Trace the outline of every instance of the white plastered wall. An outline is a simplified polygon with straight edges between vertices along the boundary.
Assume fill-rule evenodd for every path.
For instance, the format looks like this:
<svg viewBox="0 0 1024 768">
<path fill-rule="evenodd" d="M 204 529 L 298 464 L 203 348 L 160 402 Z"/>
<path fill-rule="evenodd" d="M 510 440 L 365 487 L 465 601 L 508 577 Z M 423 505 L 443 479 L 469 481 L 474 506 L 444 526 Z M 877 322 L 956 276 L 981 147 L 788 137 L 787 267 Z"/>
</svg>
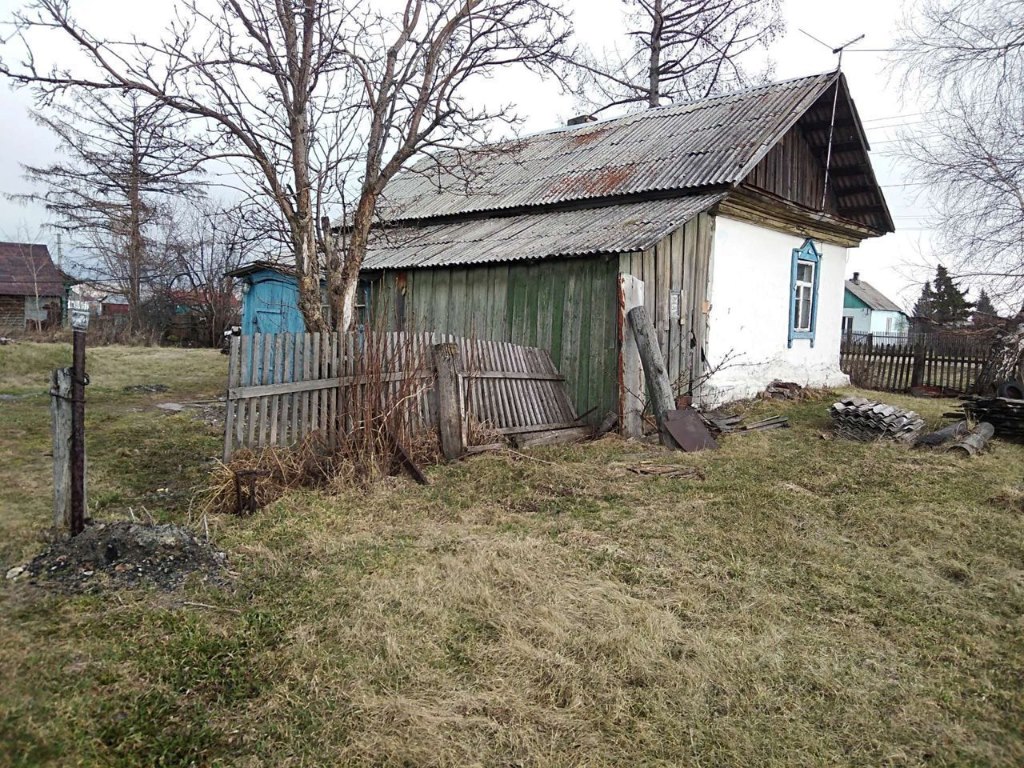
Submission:
<svg viewBox="0 0 1024 768">
<path fill-rule="evenodd" d="M 875 311 L 871 312 L 870 325 L 870 332 L 876 334 L 898 334 L 906 332 L 906 321 L 901 313 L 893 311 Z"/>
<path fill-rule="evenodd" d="M 872 313 L 870 309 L 864 308 L 845 308 L 843 312 L 843 316 L 853 318 L 852 331 L 856 334 L 866 334 L 872 332 Z"/>
<path fill-rule="evenodd" d="M 794 339 L 791 347 L 788 340 L 789 306 L 792 251 L 805 243 L 804 238 L 721 216 L 717 218 L 712 255 L 707 359 L 713 372 L 705 388 L 704 405 L 713 405 L 754 396 L 776 379 L 795 382 L 804 386 L 819 387 L 849 385 L 849 378 L 839 370 L 839 354 L 848 249 L 815 240 L 821 258 L 815 340 Z"/>
</svg>

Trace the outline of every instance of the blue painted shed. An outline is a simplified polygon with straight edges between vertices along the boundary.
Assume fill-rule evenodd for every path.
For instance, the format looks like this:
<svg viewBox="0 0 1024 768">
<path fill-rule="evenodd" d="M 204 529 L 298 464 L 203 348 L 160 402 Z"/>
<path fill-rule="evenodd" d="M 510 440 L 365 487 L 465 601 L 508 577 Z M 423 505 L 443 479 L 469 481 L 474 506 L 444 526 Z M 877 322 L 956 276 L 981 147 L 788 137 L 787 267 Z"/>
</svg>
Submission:
<svg viewBox="0 0 1024 768">
<path fill-rule="evenodd" d="M 229 274 L 240 280 L 243 295 L 241 328 L 243 336 L 258 333 L 300 333 L 306 330 L 302 315 L 298 305 L 298 285 L 293 273 L 287 268 L 262 262 L 255 262 Z"/>
</svg>

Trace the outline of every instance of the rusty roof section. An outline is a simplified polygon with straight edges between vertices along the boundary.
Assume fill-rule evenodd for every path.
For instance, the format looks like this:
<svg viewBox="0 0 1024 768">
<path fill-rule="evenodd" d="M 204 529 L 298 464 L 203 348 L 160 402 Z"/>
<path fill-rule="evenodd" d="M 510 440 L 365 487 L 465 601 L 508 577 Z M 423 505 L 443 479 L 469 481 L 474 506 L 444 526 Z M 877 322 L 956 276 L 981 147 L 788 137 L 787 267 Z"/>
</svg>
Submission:
<svg viewBox="0 0 1024 768">
<path fill-rule="evenodd" d="M 0 295 L 51 297 L 64 295 L 64 278 L 53 263 L 46 245 L 21 243 L 0 242 Z"/>
<path fill-rule="evenodd" d="M 725 196 L 724 191 L 669 199 L 625 203 L 573 210 L 557 209 L 497 217 L 477 218 L 416 226 L 390 227 L 375 230 L 363 266 L 365 270 L 451 266 L 642 251 L 650 247 L 700 213 L 712 207 Z"/>
<path fill-rule="evenodd" d="M 833 72 L 763 86 L 685 104 L 657 108 L 619 118 L 552 131 L 493 146 L 476 153 L 467 153 L 459 164 L 449 154 L 440 162 L 427 158 L 394 179 L 387 188 L 380 213 L 386 221 L 435 218 L 636 195 L 690 192 L 702 188 L 738 184 L 782 136 L 842 77 Z"/>
</svg>

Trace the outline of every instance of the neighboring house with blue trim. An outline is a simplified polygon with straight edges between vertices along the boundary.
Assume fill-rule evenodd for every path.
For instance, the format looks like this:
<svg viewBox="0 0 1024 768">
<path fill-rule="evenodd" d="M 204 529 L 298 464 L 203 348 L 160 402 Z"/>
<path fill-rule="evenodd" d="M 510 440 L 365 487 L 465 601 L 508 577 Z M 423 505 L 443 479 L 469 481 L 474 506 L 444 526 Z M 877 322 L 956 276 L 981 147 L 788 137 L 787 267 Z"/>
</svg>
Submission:
<svg viewBox="0 0 1024 768">
<path fill-rule="evenodd" d="M 842 331 L 844 338 L 859 340 L 871 335 L 876 343 L 898 342 L 909 332 L 909 318 L 901 308 L 870 284 L 860 279 L 860 272 L 854 272 L 852 278 L 846 281 L 845 286 L 842 325 Z"/>
<path fill-rule="evenodd" d="M 390 182 L 376 212 L 383 225 L 375 228 L 361 274 L 364 303 L 383 328 L 433 331 L 546 348 L 563 375 L 578 411 L 597 421 L 624 403 L 621 284 L 640 280 L 674 389 L 706 405 L 754 395 L 776 378 L 812 386 L 835 386 L 849 382 L 838 366 L 845 274 L 851 248 L 895 229 L 871 165 L 868 144 L 844 75 L 831 72 L 601 121 L 585 122 L 463 155 L 456 164 L 425 158 Z M 245 331 L 296 330 L 300 324 L 289 268 L 257 264 L 240 276 L 249 286 L 243 314 Z"/>
</svg>

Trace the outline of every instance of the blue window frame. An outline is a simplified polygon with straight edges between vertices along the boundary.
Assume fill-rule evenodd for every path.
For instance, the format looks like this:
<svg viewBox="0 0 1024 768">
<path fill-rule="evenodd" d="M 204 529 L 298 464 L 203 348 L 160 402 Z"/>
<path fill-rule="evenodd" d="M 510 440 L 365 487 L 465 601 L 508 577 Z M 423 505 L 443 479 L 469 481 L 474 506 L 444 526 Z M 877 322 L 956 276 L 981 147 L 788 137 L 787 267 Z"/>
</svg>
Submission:
<svg viewBox="0 0 1024 768">
<path fill-rule="evenodd" d="M 789 332 L 788 343 L 791 348 L 795 339 L 808 339 L 813 348 L 815 338 L 819 288 L 821 256 L 811 239 L 807 239 L 801 247 L 792 250 L 789 313 Z"/>
</svg>

